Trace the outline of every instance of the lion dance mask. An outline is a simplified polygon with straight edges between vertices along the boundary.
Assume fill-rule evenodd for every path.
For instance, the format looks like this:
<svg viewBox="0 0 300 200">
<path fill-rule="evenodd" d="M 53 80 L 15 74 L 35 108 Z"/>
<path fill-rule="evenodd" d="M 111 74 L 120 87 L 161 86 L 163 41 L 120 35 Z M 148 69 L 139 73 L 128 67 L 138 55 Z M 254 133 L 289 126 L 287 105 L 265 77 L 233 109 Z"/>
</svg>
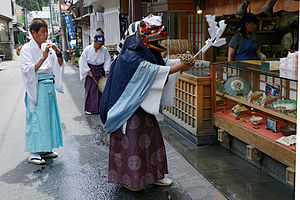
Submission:
<svg viewBox="0 0 300 200">
<path fill-rule="evenodd" d="M 160 16 L 155 16 L 151 14 L 150 14 L 140 22 L 139 27 L 139 36 L 140 36 L 143 43 L 147 48 L 150 48 L 156 51 L 161 52 L 166 51 L 166 49 L 160 45 L 159 46 L 159 41 L 166 39 L 168 35 L 167 30 L 165 26 L 161 26 L 161 22 L 162 20 Z"/>
</svg>

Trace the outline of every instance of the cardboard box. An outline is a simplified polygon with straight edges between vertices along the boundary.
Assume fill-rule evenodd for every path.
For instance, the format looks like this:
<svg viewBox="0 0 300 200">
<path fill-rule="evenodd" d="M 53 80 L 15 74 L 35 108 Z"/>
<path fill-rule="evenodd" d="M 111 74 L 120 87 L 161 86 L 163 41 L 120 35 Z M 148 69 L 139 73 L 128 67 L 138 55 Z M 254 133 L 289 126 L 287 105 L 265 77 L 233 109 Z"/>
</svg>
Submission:
<svg viewBox="0 0 300 200">
<path fill-rule="evenodd" d="M 267 71 L 275 71 L 280 69 L 280 61 L 262 61 L 261 64 L 261 69 Z"/>
</svg>

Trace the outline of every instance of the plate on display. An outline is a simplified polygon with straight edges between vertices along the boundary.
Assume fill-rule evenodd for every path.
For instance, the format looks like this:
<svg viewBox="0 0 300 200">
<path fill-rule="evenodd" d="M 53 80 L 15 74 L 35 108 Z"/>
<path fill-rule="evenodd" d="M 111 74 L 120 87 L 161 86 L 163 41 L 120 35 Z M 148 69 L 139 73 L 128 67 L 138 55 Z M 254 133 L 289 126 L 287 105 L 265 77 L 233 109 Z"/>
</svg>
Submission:
<svg viewBox="0 0 300 200">
<path fill-rule="evenodd" d="M 229 95 L 232 96 L 243 96 L 247 95 L 250 89 L 249 83 L 247 81 L 240 77 L 232 77 L 228 79 L 227 79 L 224 85 L 225 92 Z"/>
<path fill-rule="evenodd" d="M 297 109 L 297 102 L 294 100 L 290 100 L 286 99 L 288 100 L 279 100 L 272 103 L 275 110 L 276 109 L 280 109 L 278 110 L 282 109 L 284 111 L 293 111 Z"/>
</svg>

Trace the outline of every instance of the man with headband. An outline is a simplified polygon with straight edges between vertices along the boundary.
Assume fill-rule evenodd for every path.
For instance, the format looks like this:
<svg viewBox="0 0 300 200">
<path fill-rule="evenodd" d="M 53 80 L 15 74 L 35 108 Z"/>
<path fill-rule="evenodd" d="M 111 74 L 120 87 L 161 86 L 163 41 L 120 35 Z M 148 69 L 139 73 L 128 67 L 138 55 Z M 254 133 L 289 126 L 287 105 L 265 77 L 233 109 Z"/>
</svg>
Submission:
<svg viewBox="0 0 300 200">
<path fill-rule="evenodd" d="M 98 89 L 98 80 L 103 76 L 107 76 L 110 68 L 111 61 L 109 53 L 106 47 L 104 47 L 104 43 L 105 39 L 103 34 L 96 34 L 94 37 L 94 43 L 86 47 L 83 52 L 79 60 L 79 64 L 80 80 L 85 79 L 85 114 L 99 114 L 99 107 L 101 99 L 102 93 Z"/>
<path fill-rule="evenodd" d="M 165 148 L 162 136 L 155 115 L 159 114 L 159 109 L 160 103 L 166 93 L 164 92 L 171 92 L 165 96 L 172 100 L 174 95 L 174 88 L 178 75 L 176 72 L 189 70 L 193 63 L 189 64 L 185 64 L 181 63 L 177 60 L 168 59 L 164 60 L 161 56 L 161 52 L 167 50 L 159 45 L 158 41 L 167 38 L 167 32 L 166 27 L 161 26 L 161 17 L 150 15 L 139 22 L 139 30 L 134 34 L 127 36 L 125 40 L 119 55 L 112 64 L 101 102 L 100 109 L 100 115 L 105 129 L 110 135 L 109 164 L 108 181 L 112 183 L 119 184 L 133 191 L 143 190 L 148 184 L 153 184 L 161 186 L 168 186 L 172 184 L 171 180 L 165 177 L 168 172 Z"/>
</svg>

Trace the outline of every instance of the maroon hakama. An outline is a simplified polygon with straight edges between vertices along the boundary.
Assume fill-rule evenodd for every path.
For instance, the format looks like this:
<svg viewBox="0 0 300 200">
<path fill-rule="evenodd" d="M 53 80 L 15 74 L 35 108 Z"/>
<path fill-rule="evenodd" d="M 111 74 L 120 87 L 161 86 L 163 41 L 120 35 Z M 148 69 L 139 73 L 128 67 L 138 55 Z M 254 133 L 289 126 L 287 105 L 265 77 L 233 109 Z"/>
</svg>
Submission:
<svg viewBox="0 0 300 200">
<path fill-rule="evenodd" d="M 105 75 L 104 69 L 103 68 L 103 64 L 99 65 L 96 65 L 88 64 L 95 79 L 91 78 L 90 76 L 86 76 L 85 85 L 85 111 L 90 112 L 93 114 L 98 114 L 99 112 L 99 107 L 102 95 L 103 94 L 99 92 L 98 85 L 95 81 L 96 79 L 97 83 L 98 81 L 101 77 Z"/>
<path fill-rule="evenodd" d="M 111 134 L 110 138 L 109 161 L 108 181 L 112 183 L 119 184 L 134 189 L 144 189 L 148 184 L 152 184 L 158 181 L 158 179 L 164 178 L 164 174 L 168 173 L 165 147 L 159 126 L 155 116 L 147 113 L 140 107 L 127 122 L 126 134 L 122 134 L 121 128 Z"/>
</svg>

